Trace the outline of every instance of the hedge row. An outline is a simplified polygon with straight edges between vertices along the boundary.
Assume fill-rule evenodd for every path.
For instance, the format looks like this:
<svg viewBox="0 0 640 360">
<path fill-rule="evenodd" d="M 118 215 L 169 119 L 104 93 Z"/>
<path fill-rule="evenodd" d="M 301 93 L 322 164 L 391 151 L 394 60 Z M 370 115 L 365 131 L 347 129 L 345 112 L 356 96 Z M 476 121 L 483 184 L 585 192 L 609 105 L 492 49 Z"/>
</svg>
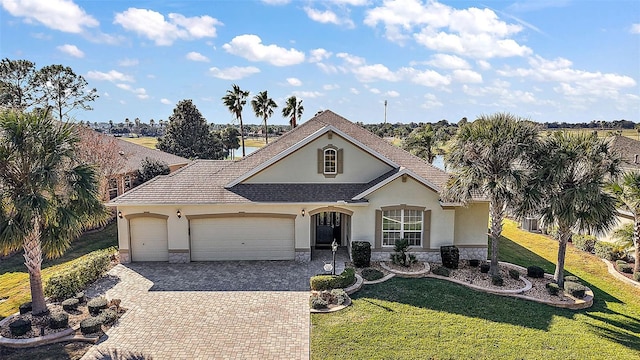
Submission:
<svg viewBox="0 0 640 360">
<path fill-rule="evenodd" d="M 344 288 L 349 286 L 355 282 L 355 270 L 352 268 L 347 268 L 339 275 L 321 275 L 313 276 L 310 280 L 310 284 L 311 290 L 317 291 L 337 289 Z"/>
<path fill-rule="evenodd" d="M 74 263 L 73 267 L 61 271 L 52 276 L 48 281 L 44 289 L 45 295 L 53 299 L 59 300 L 71 298 L 105 273 L 109 268 L 111 257 L 117 249 L 112 247 L 107 249 L 95 251 L 84 256 Z"/>
</svg>

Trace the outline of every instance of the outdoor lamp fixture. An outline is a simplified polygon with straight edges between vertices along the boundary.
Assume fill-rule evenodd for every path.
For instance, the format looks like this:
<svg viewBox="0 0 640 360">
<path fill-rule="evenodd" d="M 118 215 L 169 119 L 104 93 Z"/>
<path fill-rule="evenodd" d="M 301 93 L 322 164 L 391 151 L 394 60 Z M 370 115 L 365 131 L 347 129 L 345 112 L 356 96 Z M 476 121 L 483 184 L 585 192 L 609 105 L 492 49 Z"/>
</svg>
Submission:
<svg viewBox="0 0 640 360">
<path fill-rule="evenodd" d="M 122 219 L 123 217 L 122 211 L 118 211 L 117 215 L 118 217 L 118 218 Z"/>
<path fill-rule="evenodd" d="M 302 208 L 301 213 L 302 217 L 304 217 L 306 213 L 304 208 L 303 210 Z"/>
<path fill-rule="evenodd" d="M 180 210 L 177 210 L 176 214 L 179 219 L 182 217 L 182 214 Z"/>
<path fill-rule="evenodd" d="M 334 275 L 336 274 L 335 269 L 335 259 L 336 253 L 338 249 L 338 245 L 335 239 L 334 239 L 331 245 L 332 255 L 332 275 Z"/>
</svg>

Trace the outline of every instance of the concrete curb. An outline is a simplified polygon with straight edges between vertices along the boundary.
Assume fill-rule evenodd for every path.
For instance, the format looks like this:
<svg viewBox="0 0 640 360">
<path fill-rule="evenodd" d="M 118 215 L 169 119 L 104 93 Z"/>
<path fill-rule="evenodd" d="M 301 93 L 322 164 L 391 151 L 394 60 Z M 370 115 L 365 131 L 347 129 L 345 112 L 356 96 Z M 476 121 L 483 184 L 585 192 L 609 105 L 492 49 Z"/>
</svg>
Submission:
<svg viewBox="0 0 640 360">
<path fill-rule="evenodd" d="M 350 295 L 361 289 L 364 283 L 364 282 L 363 278 L 359 275 L 355 273 L 356 282 L 350 286 L 343 289 L 348 295 Z"/>
<path fill-rule="evenodd" d="M 315 314 L 333 313 L 344 309 L 351 305 L 351 299 L 348 297 L 346 301 L 343 305 L 337 306 L 330 309 L 310 309 L 310 313 Z"/>
<path fill-rule="evenodd" d="M 420 278 L 426 276 L 430 271 L 430 266 L 427 262 L 423 262 L 424 269 L 420 271 L 416 272 L 406 272 L 395 270 L 386 265 L 386 263 L 381 261 L 380 266 L 384 269 L 394 274 L 399 277 L 406 278 Z"/>
<path fill-rule="evenodd" d="M 377 280 L 369 281 L 365 280 L 363 281 L 364 285 L 368 285 L 377 284 L 384 282 L 396 276 L 396 274 L 392 273 L 385 275 L 384 277 Z"/>
<path fill-rule="evenodd" d="M 605 259 L 601 259 L 606 265 L 607 263 L 608 272 L 617 279 L 627 283 L 636 287 L 640 287 L 640 282 L 637 282 L 628 278 L 623 275 L 622 275 L 616 270 L 611 262 Z"/>
</svg>

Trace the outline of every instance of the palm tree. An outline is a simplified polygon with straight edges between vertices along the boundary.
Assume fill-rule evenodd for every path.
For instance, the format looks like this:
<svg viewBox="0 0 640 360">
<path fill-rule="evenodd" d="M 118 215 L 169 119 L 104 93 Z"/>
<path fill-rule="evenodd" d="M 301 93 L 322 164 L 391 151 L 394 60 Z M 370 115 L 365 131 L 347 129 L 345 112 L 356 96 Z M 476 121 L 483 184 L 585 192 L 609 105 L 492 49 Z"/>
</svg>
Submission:
<svg viewBox="0 0 640 360">
<path fill-rule="evenodd" d="M 267 90 L 260 92 L 251 100 L 251 102 L 254 112 L 257 117 L 261 117 L 263 119 L 265 135 L 265 141 L 268 145 L 268 129 L 267 122 L 268 118 L 272 116 L 275 108 L 279 107 L 273 99 L 268 97 Z"/>
<path fill-rule="evenodd" d="M 61 256 L 69 247 L 72 240 L 78 237 L 86 227 L 103 223 L 108 213 L 101 202 L 98 174 L 95 166 L 75 163 L 75 151 L 78 138 L 71 124 L 54 122 L 47 114 L 5 112 L 0 115 L 0 218 L 0 252 L 7 253 L 23 248 L 26 267 L 29 274 L 33 314 L 44 314 L 48 311 L 45 303 L 41 271 L 43 254 L 50 258 Z"/>
<path fill-rule="evenodd" d="M 534 205 L 534 214 L 539 216 L 543 225 L 557 227 L 559 244 L 556 268 L 554 274 L 554 279 L 561 288 L 564 282 L 564 270 L 566 246 L 573 233 L 586 232 L 596 234 L 611 228 L 616 223 L 616 198 L 605 190 L 605 177 L 615 177 L 619 171 L 619 158 L 611 151 L 607 139 L 598 139 L 596 134 L 573 134 L 566 132 L 556 132 L 542 140 L 532 159 L 536 168 L 527 192 L 533 200 L 529 206 Z"/>
<path fill-rule="evenodd" d="M 618 208 L 632 214 L 634 218 L 632 244 L 635 245 L 635 249 L 634 258 L 635 256 L 634 272 L 640 272 L 640 171 L 630 171 L 623 174 L 623 175 L 618 182 L 613 182 L 609 184 L 608 189 L 616 196 Z"/>
<path fill-rule="evenodd" d="M 224 104 L 237 120 L 239 120 L 240 125 L 240 129 L 242 148 L 242 156 L 245 157 L 244 128 L 242 118 L 242 114 L 243 106 L 246 105 L 246 98 L 249 96 L 250 92 L 241 90 L 239 86 L 235 84 L 232 84 L 232 90 L 227 90 L 226 95 L 222 97 L 222 99 Z"/>
<path fill-rule="evenodd" d="M 436 145 L 435 134 L 431 125 L 427 124 L 422 127 L 418 128 L 411 132 L 404 142 L 404 148 L 413 153 L 413 154 L 426 160 L 431 164 L 436 157 L 435 150 Z"/>
<path fill-rule="evenodd" d="M 498 253 L 498 244 L 502 229 L 502 224 L 507 208 L 514 205 L 519 198 L 530 171 L 526 161 L 531 146 L 538 141 L 538 127 L 531 122 L 507 113 L 497 113 L 492 115 L 485 115 L 461 128 L 447 157 L 447 164 L 454 175 L 448 183 L 442 195 L 447 200 L 465 203 L 479 197 L 489 200 L 491 223 L 489 234 L 491 239 L 491 261 L 490 274 L 495 275 L 499 274 Z"/>
<path fill-rule="evenodd" d="M 286 101 L 285 107 L 282 110 L 282 116 L 287 118 L 288 116 L 291 129 L 297 127 L 297 121 L 301 118 L 304 111 L 304 108 L 302 104 L 303 100 L 297 100 L 296 96 L 290 96 Z"/>
</svg>

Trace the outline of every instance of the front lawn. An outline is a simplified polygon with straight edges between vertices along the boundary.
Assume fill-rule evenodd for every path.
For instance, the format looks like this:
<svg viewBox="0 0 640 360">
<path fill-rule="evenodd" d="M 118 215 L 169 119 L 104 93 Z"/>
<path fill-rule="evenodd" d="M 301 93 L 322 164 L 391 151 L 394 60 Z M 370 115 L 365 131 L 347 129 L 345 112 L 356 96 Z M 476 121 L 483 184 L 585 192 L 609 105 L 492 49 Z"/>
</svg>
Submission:
<svg viewBox="0 0 640 360">
<path fill-rule="evenodd" d="M 599 259 L 569 247 L 567 255 L 567 269 L 573 274 L 582 278 L 595 294 L 594 306 L 589 309 L 580 311 L 565 310 L 522 300 L 477 292 L 462 286 L 435 279 L 394 279 L 378 285 L 368 285 L 352 296 L 354 305 L 336 314 L 312 314 L 311 351 L 312 359 L 567 359 L 640 359 L 640 290 L 616 280 L 607 273 L 606 266 Z M 501 242 L 501 260 L 525 266 L 536 265 L 543 267 L 548 272 L 553 272 L 558 243 L 546 237 L 521 231 L 513 221 L 506 221 Z"/>
<path fill-rule="evenodd" d="M 30 296 L 29 277 L 24 263 L 24 259 L 21 252 L 7 259 L 0 261 L 0 299 L 7 298 L 6 301 L 0 302 L 0 319 L 17 312 L 19 305 L 30 300 Z M 45 282 L 53 274 L 61 269 L 69 266 L 73 266 L 74 262 L 80 257 L 96 250 L 105 249 L 112 246 L 117 246 L 117 227 L 115 222 L 108 225 L 104 230 L 85 234 L 71 244 L 71 248 L 60 258 L 43 261 L 42 269 L 42 275 Z"/>
</svg>

